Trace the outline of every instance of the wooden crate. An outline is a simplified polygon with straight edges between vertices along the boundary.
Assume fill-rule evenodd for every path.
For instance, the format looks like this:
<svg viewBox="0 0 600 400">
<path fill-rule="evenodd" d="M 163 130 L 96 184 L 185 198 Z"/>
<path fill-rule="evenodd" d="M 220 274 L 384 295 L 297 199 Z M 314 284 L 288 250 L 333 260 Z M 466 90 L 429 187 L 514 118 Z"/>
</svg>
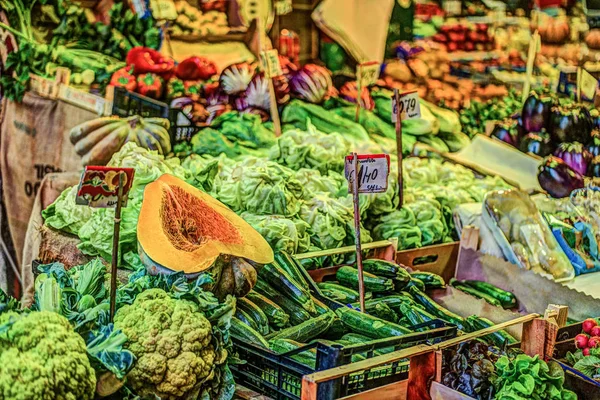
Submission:
<svg viewBox="0 0 600 400">
<path fill-rule="evenodd" d="M 460 242 L 453 242 L 451 243 L 428 246 L 420 248 L 400 251 L 396 253 L 395 261 L 413 269 L 435 273 L 443 277 L 448 282 L 454 275 L 459 253 Z"/>
</svg>

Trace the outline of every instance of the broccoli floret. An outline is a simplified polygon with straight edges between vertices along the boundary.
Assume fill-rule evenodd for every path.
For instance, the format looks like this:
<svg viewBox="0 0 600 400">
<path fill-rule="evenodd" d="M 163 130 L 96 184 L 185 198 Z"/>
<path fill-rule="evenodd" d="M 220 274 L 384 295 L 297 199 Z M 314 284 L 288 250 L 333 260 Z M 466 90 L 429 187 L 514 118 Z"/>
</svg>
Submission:
<svg viewBox="0 0 600 400">
<path fill-rule="evenodd" d="M 210 323 L 195 303 L 186 300 L 174 299 L 161 289 L 149 289 L 138 295 L 132 304 L 121 307 L 115 315 L 115 328 L 122 330 L 129 339 L 125 346 L 136 356 L 136 363 L 127 376 L 128 385 L 140 396 L 157 395 L 163 400 L 181 398 L 193 391 L 198 390 L 205 381 L 210 378 L 215 365 L 216 351 L 212 342 L 212 331 Z M 220 352 L 226 350 L 219 350 L 218 360 L 225 359 Z"/>
<path fill-rule="evenodd" d="M 89 362 L 84 341 L 73 329 L 66 318 L 53 312 L 41 311 L 21 315 L 14 312 L 8 312 L 0 315 L 0 377 L 0 398 L 16 400 L 91 400 L 94 396 L 96 381 L 95 373 Z"/>
</svg>

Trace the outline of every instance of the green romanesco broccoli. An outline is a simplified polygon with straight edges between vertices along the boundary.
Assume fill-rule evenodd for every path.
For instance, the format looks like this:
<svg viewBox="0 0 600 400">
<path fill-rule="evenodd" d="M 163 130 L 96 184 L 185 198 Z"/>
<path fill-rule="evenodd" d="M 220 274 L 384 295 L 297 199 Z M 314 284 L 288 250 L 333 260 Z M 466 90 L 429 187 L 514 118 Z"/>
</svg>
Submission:
<svg viewBox="0 0 600 400">
<path fill-rule="evenodd" d="M 116 328 L 122 330 L 129 339 L 126 346 L 136 357 L 136 363 L 127 376 L 128 385 L 140 396 L 157 395 L 163 400 L 186 398 L 193 393 L 198 392 L 204 383 L 212 378 L 215 365 L 223 363 L 227 355 L 225 350 L 216 350 L 213 344 L 211 324 L 199 310 L 196 304 L 186 300 L 174 299 L 161 289 L 149 289 L 138 295 L 133 304 L 124 306 L 117 311 L 114 323 Z"/>
<path fill-rule="evenodd" d="M 85 341 L 73 329 L 66 318 L 53 312 L 42 311 L 25 314 L 18 314 L 14 312 L 7 312 L 0 315 L 0 399 L 14 400 L 93 400 L 96 384 L 96 378 L 87 356 Z"/>
</svg>

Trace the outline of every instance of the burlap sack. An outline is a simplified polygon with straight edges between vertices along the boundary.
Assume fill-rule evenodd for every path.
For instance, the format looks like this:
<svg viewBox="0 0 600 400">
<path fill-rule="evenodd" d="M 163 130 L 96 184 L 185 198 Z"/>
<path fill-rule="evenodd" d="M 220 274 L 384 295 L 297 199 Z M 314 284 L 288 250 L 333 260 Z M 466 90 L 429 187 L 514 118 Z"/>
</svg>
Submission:
<svg viewBox="0 0 600 400">
<path fill-rule="evenodd" d="M 0 133 L 0 168 L 3 184 L 3 201 L 6 208 L 11 234 L 18 260 L 18 264 L 22 265 L 23 246 L 33 204 L 43 178 L 47 173 L 66 171 L 79 171 L 82 167 L 80 160 L 68 138 L 69 131 L 72 127 L 98 116 L 93 113 L 60 101 L 43 98 L 28 92 L 21 103 L 3 100 L 3 115 Z"/>
</svg>

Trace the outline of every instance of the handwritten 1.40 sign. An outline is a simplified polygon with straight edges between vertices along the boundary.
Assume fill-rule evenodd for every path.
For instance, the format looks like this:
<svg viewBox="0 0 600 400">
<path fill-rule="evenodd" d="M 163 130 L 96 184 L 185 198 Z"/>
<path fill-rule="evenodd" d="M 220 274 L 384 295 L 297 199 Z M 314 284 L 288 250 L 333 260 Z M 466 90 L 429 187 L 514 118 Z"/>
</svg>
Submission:
<svg viewBox="0 0 600 400">
<path fill-rule="evenodd" d="M 366 155 L 357 155 L 359 169 L 358 174 L 358 193 L 381 193 L 387 191 L 388 183 L 388 178 L 390 166 L 390 157 L 386 154 L 370 154 Z M 345 176 L 348 181 L 349 193 L 351 193 L 353 185 L 355 173 L 354 169 L 353 156 L 350 155 L 345 157 Z"/>
<path fill-rule="evenodd" d="M 409 91 L 411 92 L 406 92 L 399 95 L 399 102 L 397 105 L 396 102 L 395 97 L 392 97 L 392 123 L 396 123 L 398 113 L 400 115 L 400 119 L 404 120 L 416 118 L 420 118 L 421 116 L 419 97 L 417 91 Z M 399 106 L 399 110 L 397 109 Z"/>
</svg>

